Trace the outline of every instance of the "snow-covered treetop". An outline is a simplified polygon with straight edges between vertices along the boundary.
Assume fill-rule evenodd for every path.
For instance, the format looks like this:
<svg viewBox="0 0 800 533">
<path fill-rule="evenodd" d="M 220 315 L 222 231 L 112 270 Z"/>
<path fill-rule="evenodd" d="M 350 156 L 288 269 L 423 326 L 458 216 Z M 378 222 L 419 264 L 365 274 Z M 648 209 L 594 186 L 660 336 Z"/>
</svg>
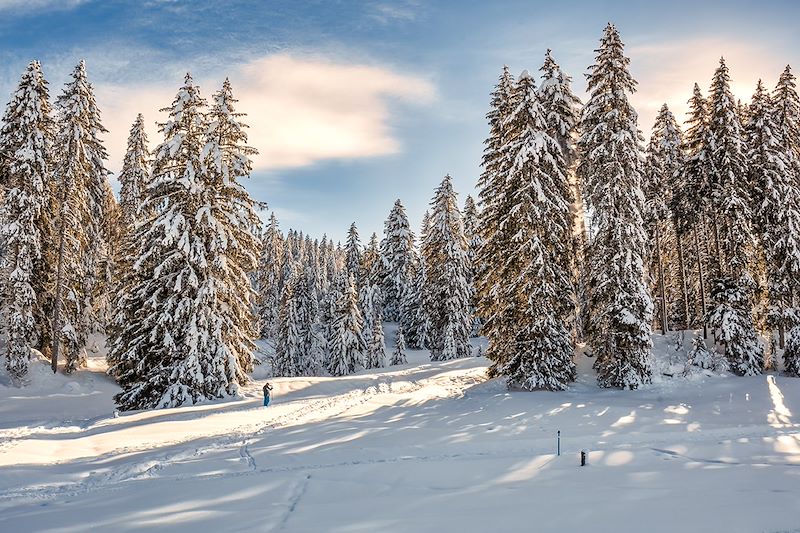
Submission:
<svg viewBox="0 0 800 533">
<path fill-rule="evenodd" d="M 545 118 L 551 134 L 559 143 L 564 154 L 568 159 L 572 158 L 571 140 L 579 119 L 579 109 L 581 102 L 579 98 L 572 93 L 571 86 L 571 77 L 565 74 L 551 55 L 551 49 L 547 49 L 543 66 L 539 69 L 542 73 L 542 80 L 539 92 L 539 97 L 546 114 Z"/>
<path fill-rule="evenodd" d="M 629 101 L 627 94 L 635 92 L 637 83 L 628 70 L 630 59 L 624 55 L 624 46 L 615 27 L 610 24 L 604 30 L 594 64 L 589 67 L 587 78 L 590 97 L 582 111 L 581 128 L 582 132 L 578 144 L 583 157 L 577 170 L 584 178 L 587 205 L 591 208 L 594 201 L 606 202 L 610 200 L 606 193 L 609 179 L 625 179 L 630 181 L 626 186 L 632 186 L 634 191 L 640 192 L 641 182 L 640 170 L 643 139 L 637 125 L 638 115 Z M 634 207 L 632 214 L 639 209 Z"/>
<path fill-rule="evenodd" d="M 192 190 L 197 188 L 198 173 L 201 166 L 200 153 L 204 143 L 205 123 L 204 113 L 206 102 L 200 95 L 199 88 L 193 81 L 191 74 L 186 73 L 184 84 L 179 90 L 171 106 L 160 111 L 170 113 L 167 121 L 159 124 L 159 131 L 164 135 L 164 140 L 156 149 L 153 170 L 155 184 L 166 179 L 176 179 L 186 188 Z"/>
<path fill-rule="evenodd" d="M 50 167 L 48 156 L 54 130 L 47 83 L 43 76 L 39 62 L 34 60 L 29 63 L 6 109 L 0 132 L 0 185 L 5 186 L 10 175 L 25 175 L 29 179 L 33 179 L 37 182 L 31 185 L 35 188 L 43 187 Z"/>
<path fill-rule="evenodd" d="M 670 206 L 675 186 L 675 176 L 682 168 L 685 158 L 682 149 L 683 141 L 680 129 L 674 116 L 666 104 L 663 104 L 656 119 L 648 146 L 643 188 L 645 193 L 649 217 L 655 220 L 665 220 L 670 214 Z"/>
<path fill-rule="evenodd" d="M 119 181 L 121 185 L 120 194 L 120 205 L 127 224 L 132 225 L 140 213 L 145 191 L 149 183 L 150 171 L 150 154 L 148 148 L 143 116 L 140 112 L 130 130 L 126 152 L 123 162 L 122 170 L 119 175 Z"/>
<path fill-rule="evenodd" d="M 787 65 L 781 75 L 772 95 L 774 107 L 775 121 L 785 145 L 794 151 L 796 157 L 800 158 L 800 100 L 796 88 L 796 79 L 791 70 L 791 65 Z"/>
<path fill-rule="evenodd" d="M 257 150 L 247 145 L 247 135 L 246 130 L 249 126 L 240 120 L 244 113 L 235 112 L 234 105 L 238 100 L 234 98 L 230 81 L 226 78 L 223 83 L 222 87 L 213 97 L 213 104 L 207 118 L 206 136 L 207 140 L 202 156 L 205 160 L 207 157 L 224 183 L 228 184 L 237 178 L 249 176 L 252 166 L 252 162 L 249 156 L 257 154 Z"/>
<path fill-rule="evenodd" d="M 346 267 L 348 272 L 353 276 L 355 280 L 359 279 L 362 260 L 362 253 L 358 231 L 354 221 L 349 228 L 347 238 L 345 250 L 346 252 Z"/>
</svg>

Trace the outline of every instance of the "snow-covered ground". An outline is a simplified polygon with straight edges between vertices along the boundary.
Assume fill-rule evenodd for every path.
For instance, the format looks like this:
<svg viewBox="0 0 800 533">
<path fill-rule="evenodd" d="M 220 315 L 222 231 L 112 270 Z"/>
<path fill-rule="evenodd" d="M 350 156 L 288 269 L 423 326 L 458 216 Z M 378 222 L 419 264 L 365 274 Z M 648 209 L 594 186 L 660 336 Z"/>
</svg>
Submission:
<svg viewBox="0 0 800 533">
<path fill-rule="evenodd" d="M 590 360 L 581 356 L 579 381 L 567 392 L 507 392 L 501 380 L 486 380 L 484 357 L 430 364 L 425 352 L 408 351 L 410 364 L 343 378 L 275 378 L 274 404 L 261 407 L 261 379 L 244 389 L 239 401 L 113 416 L 115 384 L 103 374 L 104 365 L 99 358 L 74 376 L 52 375 L 44 363 L 35 366 L 28 389 L 11 388 L 0 374 L 0 532 L 166 531 L 447 532 L 451 531 L 668 532 L 800 532 L 800 380 L 773 374 L 750 378 L 698 374 L 662 380 L 640 391 L 600 390 L 595 383 Z M 589 466 L 579 467 L 579 450 L 589 449 Z M 670 343 L 657 337 L 662 362 Z M 556 431 L 562 434 L 562 456 L 556 456 Z"/>
</svg>

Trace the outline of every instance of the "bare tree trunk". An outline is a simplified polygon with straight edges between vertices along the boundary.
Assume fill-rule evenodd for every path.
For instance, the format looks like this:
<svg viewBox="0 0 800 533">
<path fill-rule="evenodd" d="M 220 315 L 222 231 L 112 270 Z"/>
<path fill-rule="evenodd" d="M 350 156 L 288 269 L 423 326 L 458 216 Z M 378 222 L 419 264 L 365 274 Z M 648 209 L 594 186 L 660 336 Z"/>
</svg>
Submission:
<svg viewBox="0 0 800 533">
<path fill-rule="evenodd" d="M 51 369 L 55 374 L 57 371 L 59 350 L 61 342 L 61 307 L 64 279 L 65 247 L 66 243 L 66 217 L 65 215 L 69 184 L 64 185 L 61 199 L 59 227 L 59 244 L 57 260 L 57 271 L 55 289 L 55 294 L 53 308 L 52 335 L 52 340 L 53 344 L 51 356 Z"/>
<path fill-rule="evenodd" d="M 712 225 L 714 237 L 715 245 L 715 254 L 717 262 L 717 270 L 720 276 L 724 273 L 724 263 L 722 255 L 722 251 L 720 242 L 719 229 L 719 225 L 715 214 L 712 218 Z"/>
<path fill-rule="evenodd" d="M 584 275 L 585 269 L 585 251 L 587 242 L 584 205 L 582 197 L 580 182 L 575 169 L 574 161 L 571 161 L 568 176 L 568 183 L 574 198 L 570 208 L 572 219 L 572 232 L 576 250 L 575 273 L 576 288 L 575 313 L 575 327 L 576 339 L 581 343 L 585 338 L 585 325 L 583 321 L 586 314 L 587 297 Z"/>
<path fill-rule="evenodd" d="M 699 280 L 701 304 L 701 321 L 703 325 L 703 333 L 704 339 L 708 339 L 708 331 L 705 318 L 706 308 L 705 278 L 702 257 L 699 237 L 697 229 L 693 230 L 695 239 Z"/>
<path fill-rule="evenodd" d="M 661 309 L 661 324 L 662 334 L 666 335 L 668 329 L 667 316 L 667 309 L 665 283 L 662 257 L 660 239 L 660 226 L 657 221 L 654 225 L 654 232 L 656 248 L 656 255 L 659 277 Z"/>
<path fill-rule="evenodd" d="M 685 267 L 685 261 L 682 241 L 681 237 L 678 233 L 676 228 L 675 233 L 677 250 L 679 265 L 679 275 L 683 300 L 684 329 L 690 329 L 689 303 L 689 298 L 687 282 L 687 275 Z"/>
</svg>

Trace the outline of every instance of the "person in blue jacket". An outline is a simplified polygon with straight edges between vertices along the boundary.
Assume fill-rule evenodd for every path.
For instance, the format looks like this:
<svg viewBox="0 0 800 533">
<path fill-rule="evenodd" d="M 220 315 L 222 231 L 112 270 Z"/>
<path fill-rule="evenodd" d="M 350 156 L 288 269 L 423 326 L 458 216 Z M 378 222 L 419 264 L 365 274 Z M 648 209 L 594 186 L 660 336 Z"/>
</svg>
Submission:
<svg viewBox="0 0 800 533">
<path fill-rule="evenodd" d="M 263 388 L 264 398 L 263 406 L 268 406 L 270 402 L 271 396 L 271 392 L 273 388 L 271 384 L 268 382 L 266 382 Z"/>
</svg>

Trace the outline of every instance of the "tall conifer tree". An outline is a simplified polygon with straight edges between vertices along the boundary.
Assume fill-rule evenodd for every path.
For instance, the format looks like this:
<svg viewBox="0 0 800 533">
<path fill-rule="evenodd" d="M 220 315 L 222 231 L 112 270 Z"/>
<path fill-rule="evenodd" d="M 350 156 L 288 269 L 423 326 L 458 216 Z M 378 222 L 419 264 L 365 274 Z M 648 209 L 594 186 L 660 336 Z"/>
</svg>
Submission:
<svg viewBox="0 0 800 533">
<path fill-rule="evenodd" d="M 586 261 L 590 319 L 587 338 L 594 351 L 599 385 L 606 387 L 636 388 L 651 381 L 650 348 L 650 323 L 653 307 L 644 279 L 644 259 L 647 237 L 644 229 L 641 157 L 642 141 L 637 125 L 637 114 L 628 100 L 628 94 L 635 91 L 636 83 L 628 71 L 629 59 L 623 54 L 623 44 L 615 27 L 610 24 L 605 29 L 595 63 L 587 76 L 590 96 L 583 111 L 578 146 L 583 157 L 577 169 L 582 179 L 588 209 L 592 212 L 590 239 L 587 246 Z"/>
<path fill-rule="evenodd" d="M 4 191 L 0 208 L 0 248 L 2 255 L 0 262 L 0 309 L 5 330 L 6 368 L 14 381 L 19 384 L 27 373 L 32 348 L 44 348 L 43 343 L 50 339 L 47 306 L 52 278 L 51 215 L 52 159 L 53 126 L 47 85 L 37 61 L 31 61 L 21 79 L 17 89 L 7 107 L 0 133 L 0 182 Z"/>
</svg>

